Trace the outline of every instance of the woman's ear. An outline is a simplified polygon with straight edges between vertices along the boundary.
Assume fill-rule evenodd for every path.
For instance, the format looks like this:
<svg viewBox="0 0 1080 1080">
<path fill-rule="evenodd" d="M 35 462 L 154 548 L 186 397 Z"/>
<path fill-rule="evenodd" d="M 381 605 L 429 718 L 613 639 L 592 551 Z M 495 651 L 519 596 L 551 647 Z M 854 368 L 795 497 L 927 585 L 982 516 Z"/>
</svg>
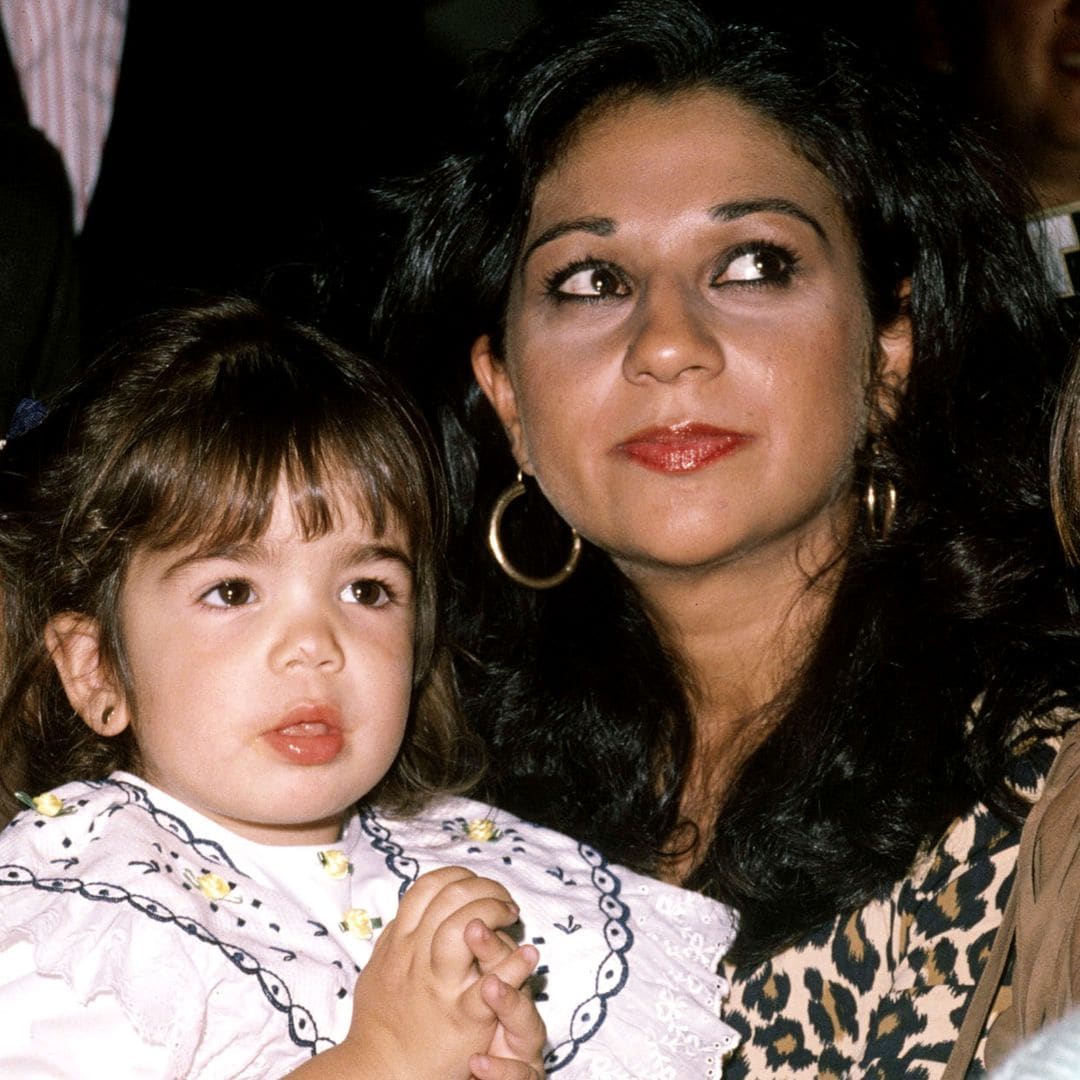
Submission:
<svg viewBox="0 0 1080 1080">
<path fill-rule="evenodd" d="M 101 631 L 98 622 L 90 617 L 73 612 L 63 612 L 49 620 L 45 630 L 45 643 L 58 672 L 70 704 L 89 727 L 99 735 L 110 736 L 118 734 L 128 726 L 130 717 L 125 698 L 113 676 L 102 662 L 100 648 Z"/>
<path fill-rule="evenodd" d="M 517 404 L 515 391 L 506 366 L 494 353 L 490 337 L 484 334 L 474 342 L 471 351 L 472 368 L 477 382 L 494 409 L 506 432 L 512 453 L 519 467 L 525 472 L 532 473 Z"/>
<path fill-rule="evenodd" d="M 892 322 L 879 330 L 877 338 L 877 359 L 875 384 L 879 398 L 878 404 L 890 417 L 895 412 L 896 404 L 906 391 L 913 357 L 913 335 L 908 303 L 911 287 L 910 280 L 906 279 L 900 285 L 898 292 L 901 303 L 901 311 Z"/>
</svg>

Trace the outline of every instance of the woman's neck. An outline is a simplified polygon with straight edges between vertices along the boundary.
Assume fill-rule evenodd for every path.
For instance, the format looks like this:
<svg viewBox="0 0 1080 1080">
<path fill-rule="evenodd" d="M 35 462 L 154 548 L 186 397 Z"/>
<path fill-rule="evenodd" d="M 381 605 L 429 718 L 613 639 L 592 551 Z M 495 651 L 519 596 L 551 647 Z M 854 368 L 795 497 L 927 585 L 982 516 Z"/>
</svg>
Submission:
<svg viewBox="0 0 1080 1080">
<path fill-rule="evenodd" d="M 694 720 L 695 744 L 684 791 L 683 810 L 686 819 L 696 825 L 702 838 L 710 836 L 725 791 L 753 751 L 764 741 L 778 717 L 771 707 L 803 667 L 828 613 L 842 563 L 837 541 L 819 545 L 816 559 L 805 546 L 782 559 L 748 558 L 699 572 L 686 571 L 629 573 L 663 638 L 682 664 Z M 674 861 L 663 876 L 675 881 L 683 879 L 700 857 L 701 846 Z"/>
<path fill-rule="evenodd" d="M 680 660 L 688 680 L 687 690 L 696 715 L 710 726 L 742 721 L 760 712 L 799 669 L 826 616 L 841 563 L 837 542 L 821 545 L 816 557 L 805 547 L 778 558 L 749 557 L 707 569 L 628 572 L 666 643 Z"/>
</svg>

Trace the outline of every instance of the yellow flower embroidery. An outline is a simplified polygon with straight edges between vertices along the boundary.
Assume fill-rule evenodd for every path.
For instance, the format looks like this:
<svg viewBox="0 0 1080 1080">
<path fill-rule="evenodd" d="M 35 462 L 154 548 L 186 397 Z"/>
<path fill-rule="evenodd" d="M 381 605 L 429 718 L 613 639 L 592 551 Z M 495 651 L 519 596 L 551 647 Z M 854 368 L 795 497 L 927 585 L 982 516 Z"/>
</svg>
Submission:
<svg viewBox="0 0 1080 1080">
<path fill-rule="evenodd" d="M 201 893 L 208 899 L 213 901 L 225 899 L 233 888 L 221 877 L 208 871 L 196 877 L 194 883 Z"/>
<path fill-rule="evenodd" d="M 466 828 L 466 835 L 468 839 L 481 842 L 494 841 L 500 839 L 501 833 L 497 828 L 494 821 L 486 819 L 475 819 L 468 822 Z"/>
<path fill-rule="evenodd" d="M 353 868 L 346 855 L 338 850 L 333 849 L 319 852 L 318 857 L 320 862 L 328 876 L 334 880 L 341 880 L 351 873 Z"/>
<path fill-rule="evenodd" d="M 34 808 L 41 814 L 45 816 L 52 817 L 58 816 L 64 810 L 63 800 L 53 793 L 47 793 L 34 798 L 33 801 Z"/>
<path fill-rule="evenodd" d="M 382 927 L 382 920 L 378 917 L 371 917 L 363 908 L 351 908 L 346 911 L 340 924 L 341 929 L 362 940 L 368 940 L 373 936 L 373 931 Z"/>
<path fill-rule="evenodd" d="M 50 792 L 34 797 L 30 796 L 24 792 L 16 792 L 15 796 L 23 805 L 46 817 L 55 817 L 75 813 L 75 808 L 66 806 L 63 800 L 55 794 Z"/>
</svg>

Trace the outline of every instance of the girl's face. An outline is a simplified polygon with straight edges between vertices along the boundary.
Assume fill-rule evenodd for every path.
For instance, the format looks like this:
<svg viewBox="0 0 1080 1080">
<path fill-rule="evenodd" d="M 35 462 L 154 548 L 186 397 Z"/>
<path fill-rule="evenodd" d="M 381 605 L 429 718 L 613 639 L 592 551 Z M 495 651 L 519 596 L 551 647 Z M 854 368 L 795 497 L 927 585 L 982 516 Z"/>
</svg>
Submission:
<svg viewBox="0 0 1080 1080">
<path fill-rule="evenodd" d="M 662 100 L 641 96 L 602 112 L 578 131 L 565 154 L 538 185 L 527 235 L 512 278 L 503 358 L 493 356 L 487 337 L 473 346 L 474 371 L 508 432 L 515 456 L 567 522 L 613 556 L 633 579 L 658 571 L 700 569 L 783 552 L 824 537 L 832 547 L 850 526 L 853 455 L 866 436 L 872 365 L 879 354 L 883 378 L 903 379 L 910 355 L 907 322 L 878 334 L 869 315 L 856 246 L 838 196 L 827 180 L 790 146 L 785 134 L 730 97 L 704 89 Z"/>
<path fill-rule="evenodd" d="M 330 843 L 338 837 L 344 811 L 387 774 L 401 743 L 410 706 L 413 668 L 414 586 L 409 542 L 398 526 L 377 537 L 351 506 L 339 502 L 338 526 L 326 535 L 307 541 L 298 532 L 287 487 L 278 488 L 269 529 L 260 540 L 225 549 L 139 550 L 132 559 L 122 588 L 120 617 L 134 700 L 117 702 L 115 687 L 103 687 L 93 704 L 74 703 L 89 724 L 108 735 L 131 723 L 138 746 L 140 776 L 237 833 L 265 843 Z M 104 706 L 116 705 L 106 725 L 98 727 Z"/>
</svg>

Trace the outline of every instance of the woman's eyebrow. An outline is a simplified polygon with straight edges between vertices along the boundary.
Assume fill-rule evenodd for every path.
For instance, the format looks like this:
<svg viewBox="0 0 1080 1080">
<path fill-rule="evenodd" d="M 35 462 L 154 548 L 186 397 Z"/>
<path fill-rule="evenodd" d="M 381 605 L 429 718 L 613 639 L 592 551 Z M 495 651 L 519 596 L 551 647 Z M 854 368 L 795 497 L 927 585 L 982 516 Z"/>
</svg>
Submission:
<svg viewBox="0 0 1080 1080">
<path fill-rule="evenodd" d="M 765 198 L 733 201 L 718 204 L 709 210 L 709 215 L 712 219 L 720 221 L 732 221 L 755 213 L 777 213 L 793 217 L 811 227 L 828 247 L 830 242 L 823 227 L 817 219 L 799 206 L 784 198 Z"/>
<path fill-rule="evenodd" d="M 522 271 L 531 255 L 540 247 L 572 232 L 583 232 L 599 236 L 610 236 L 616 231 L 617 225 L 613 219 L 604 217 L 584 217 L 555 223 L 539 234 L 524 250 L 520 264 Z"/>
<path fill-rule="evenodd" d="M 830 242 L 823 227 L 815 217 L 796 204 L 786 199 L 769 197 L 726 202 L 711 207 L 707 215 L 717 221 L 731 221 L 756 213 L 778 213 L 793 217 L 812 228 L 827 246 Z M 617 231 L 617 225 L 613 218 L 591 216 L 556 222 L 547 228 L 528 244 L 523 253 L 520 264 L 522 274 L 531 255 L 539 248 L 569 233 L 582 232 L 598 236 L 611 236 Z"/>
</svg>

